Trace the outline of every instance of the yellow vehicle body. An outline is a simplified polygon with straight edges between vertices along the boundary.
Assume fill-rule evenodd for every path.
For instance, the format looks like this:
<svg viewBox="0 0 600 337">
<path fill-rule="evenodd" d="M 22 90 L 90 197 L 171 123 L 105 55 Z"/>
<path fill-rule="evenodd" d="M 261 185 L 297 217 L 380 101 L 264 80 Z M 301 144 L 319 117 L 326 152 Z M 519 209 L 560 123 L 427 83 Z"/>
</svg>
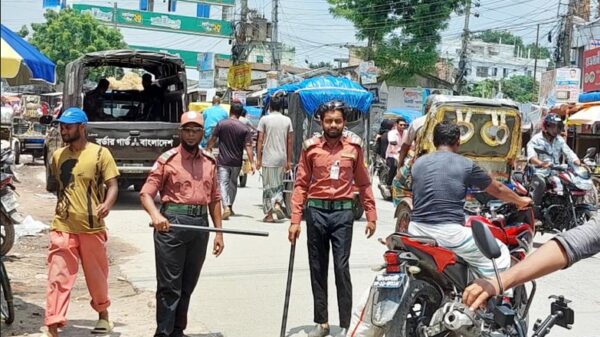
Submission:
<svg viewBox="0 0 600 337">
<path fill-rule="evenodd" d="M 188 111 L 202 112 L 206 109 L 212 106 L 212 102 L 190 102 L 188 106 Z M 225 111 L 229 112 L 230 108 L 230 104 L 220 104 L 220 105 Z"/>
</svg>

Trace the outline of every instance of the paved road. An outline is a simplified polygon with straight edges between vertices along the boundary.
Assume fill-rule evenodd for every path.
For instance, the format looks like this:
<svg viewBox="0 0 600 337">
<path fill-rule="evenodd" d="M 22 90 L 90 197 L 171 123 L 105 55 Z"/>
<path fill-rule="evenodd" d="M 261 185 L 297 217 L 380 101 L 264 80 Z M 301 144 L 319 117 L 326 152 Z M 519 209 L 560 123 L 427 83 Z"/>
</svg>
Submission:
<svg viewBox="0 0 600 337">
<path fill-rule="evenodd" d="M 189 333 L 200 333 L 212 336 L 241 337 L 262 337 L 279 336 L 290 246 L 287 240 L 288 222 L 269 224 L 262 223 L 260 180 L 255 176 L 248 179 L 248 187 L 239 190 L 234 210 L 239 214 L 224 223 L 224 227 L 267 231 L 271 234 L 268 238 L 232 235 L 225 236 L 225 252 L 218 258 L 208 257 L 196 290 L 193 295 L 189 318 Z M 561 293 L 573 301 L 573 307 L 576 312 L 576 322 L 573 330 L 555 329 L 551 336 L 576 337 L 600 337 L 600 276 L 600 260 L 597 256 L 580 263 L 568 270 L 545 278 L 538 282 L 538 293 L 531 310 L 531 318 L 545 317 L 549 311 L 548 295 Z M 151 230 L 147 226 L 149 218 L 139 205 L 137 193 L 127 192 L 121 194 L 118 204 L 109 217 L 110 235 L 129 242 L 140 251 L 121 267 L 135 287 L 155 291 L 154 256 Z M 369 286 L 374 276 L 371 266 L 381 263 L 385 247 L 376 241 L 376 237 L 384 237 L 393 230 L 393 207 L 391 203 L 378 199 L 378 215 L 380 219 L 375 237 L 368 240 L 364 236 L 365 219 L 355 223 L 351 261 L 350 259 L 355 303 Z M 297 248 L 288 324 L 288 336 L 304 336 L 312 326 L 312 297 L 310 287 L 305 233 L 302 233 Z M 331 269 L 329 293 L 330 321 L 334 335 L 338 330 L 338 318 L 333 273 Z M 543 242 L 551 236 L 536 237 L 536 242 Z"/>
</svg>

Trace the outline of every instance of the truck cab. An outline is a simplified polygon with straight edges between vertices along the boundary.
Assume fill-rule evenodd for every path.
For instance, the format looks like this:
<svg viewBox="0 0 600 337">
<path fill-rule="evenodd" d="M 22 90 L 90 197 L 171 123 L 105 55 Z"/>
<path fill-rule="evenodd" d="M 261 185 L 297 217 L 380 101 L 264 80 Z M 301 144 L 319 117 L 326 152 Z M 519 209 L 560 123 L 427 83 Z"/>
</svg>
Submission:
<svg viewBox="0 0 600 337">
<path fill-rule="evenodd" d="M 178 130 L 181 113 L 185 112 L 187 84 L 184 63 L 179 57 L 164 53 L 129 50 L 114 50 L 86 54 L 66 66 L 62 110 L 75 106 L 83 109 L 88 116 L 87 134 L 88 140 L 108 148 L 115 160 L 120 173 L 119 182 L 121 188 L 132 186 L 139 191 L 155 161 L 161 153 L 179 144 L 179 134 Z M 56 125 L 49 130 L 44 153 L 47 176 L 46 189 L 53 192 L 57 186 L 48 172 L 53 151 L 64 145 Z M 110 83 L 108 90 L 99 90 L 104 79 Z M 147 79 L 142 86 L 142 77 Z"/>
</svg>

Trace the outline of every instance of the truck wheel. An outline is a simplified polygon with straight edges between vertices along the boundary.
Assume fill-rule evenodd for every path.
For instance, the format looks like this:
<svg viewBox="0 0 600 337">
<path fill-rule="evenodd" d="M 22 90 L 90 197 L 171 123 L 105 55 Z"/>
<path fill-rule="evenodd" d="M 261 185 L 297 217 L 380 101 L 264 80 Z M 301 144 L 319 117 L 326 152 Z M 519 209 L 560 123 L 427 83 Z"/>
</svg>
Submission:
<svg viewBox="0 0 600 337">
<path fill-rule="evenodd" d="M 247 179 L 247 174 L 243 174 L 245 175 L 240 175 L 239 178 L 239 187 L 246 187 Z"/>
<path fill-rule="evenodd" d="M 0 217 L 2 224 L 0 227 L 0 256 L 5 256 L 10 250 L 13 246 L 15 237 L 14 227 L 11 220 L 3 213 L 0 213 Z"/>
<path fill-rule="evenodd" d="M 15 164 L 20 164 L 20 156 L 21 152 L 20 143 L 18 142 L 16 142 L 14 146 L 14 156 Z"/>
</svg>

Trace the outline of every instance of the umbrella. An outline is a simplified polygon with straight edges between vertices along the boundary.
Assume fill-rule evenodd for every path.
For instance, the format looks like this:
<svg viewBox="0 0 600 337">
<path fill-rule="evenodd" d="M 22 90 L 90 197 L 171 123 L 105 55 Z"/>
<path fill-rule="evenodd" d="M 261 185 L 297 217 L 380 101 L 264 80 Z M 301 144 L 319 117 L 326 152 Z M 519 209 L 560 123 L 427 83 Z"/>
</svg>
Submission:
<svg viewBox="0 0 600 337">
<path fill-rule="evenodd" d="M 3 25 L 1 25 L 1 39 L 0 44 L 1 62 L 0 66 L 1 70 L 1 77 L 7 80 L 10 85 L 15 85 L 28 84 L 33 80 L 44 81 L 54 85 L 55 81 L 55 66 L 53 62 L 31 45 L 19 36 Z"/>
<path fill-rule="evenodd" d="M 600 105 L 593 105 L 582 109 L 578 112 L 570 116 L 567 123 L 570 125 L 593 124 L 600 121 Z"/>
</svg>

